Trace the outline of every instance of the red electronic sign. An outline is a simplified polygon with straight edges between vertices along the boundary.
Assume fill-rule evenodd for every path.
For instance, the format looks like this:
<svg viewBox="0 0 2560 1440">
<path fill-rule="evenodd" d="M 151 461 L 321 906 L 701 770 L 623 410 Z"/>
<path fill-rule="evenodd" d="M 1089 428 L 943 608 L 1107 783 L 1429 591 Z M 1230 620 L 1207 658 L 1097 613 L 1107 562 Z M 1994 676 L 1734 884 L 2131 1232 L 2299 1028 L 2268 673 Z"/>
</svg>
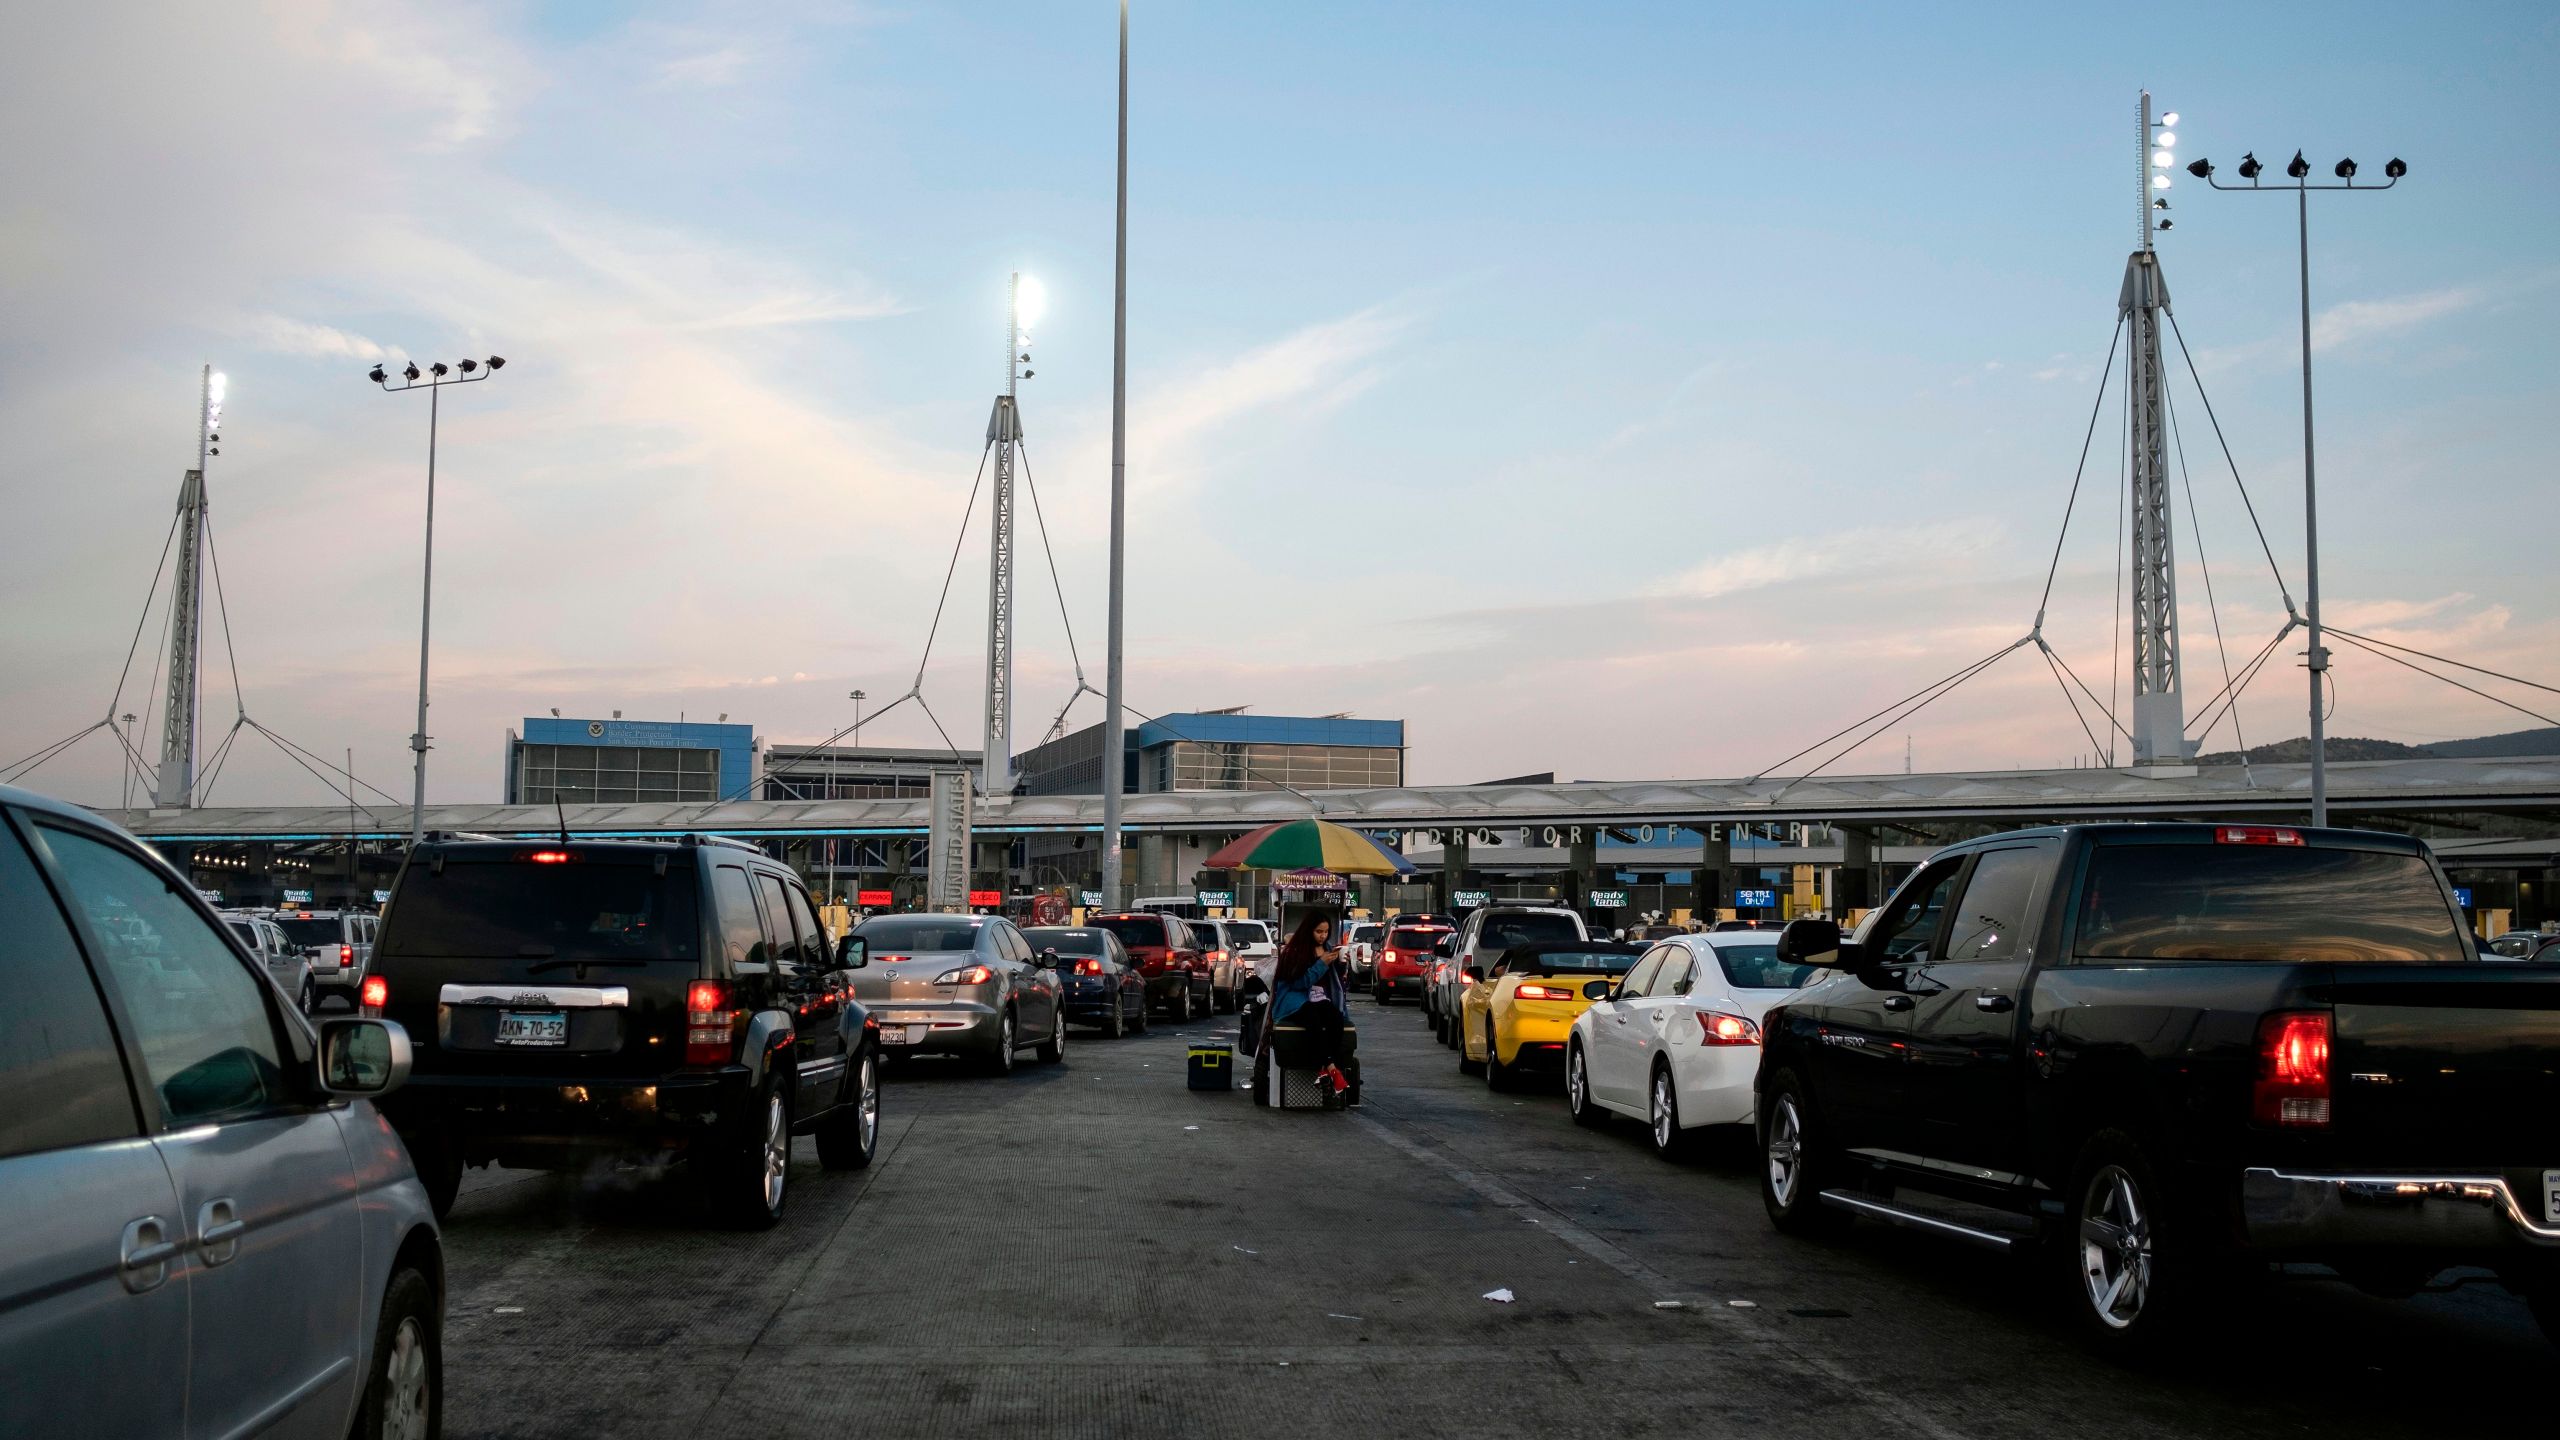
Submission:
<svg viewBox="0 0 2560 1440">
<path fill-rule="evenodd" d="M 973 890 L 968 893 L 967 903 L 974 908 L 1000 908 L 1004 902 L 1004 892 L 993 890 Z"/>
<path fill-rule="evenodd" d="M 894 903 L 893 891 L 887 890 L 858 890 L 856 897 L 856 904 L 861 907 L 887 907 Z"/>
</svg>

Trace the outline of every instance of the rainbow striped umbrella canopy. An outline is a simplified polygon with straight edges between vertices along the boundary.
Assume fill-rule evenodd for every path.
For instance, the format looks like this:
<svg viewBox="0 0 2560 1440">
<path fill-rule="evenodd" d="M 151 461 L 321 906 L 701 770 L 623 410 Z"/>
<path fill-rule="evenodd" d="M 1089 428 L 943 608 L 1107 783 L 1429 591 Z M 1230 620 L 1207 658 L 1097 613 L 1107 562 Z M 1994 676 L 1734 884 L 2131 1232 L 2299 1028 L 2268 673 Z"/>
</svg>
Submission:
<svg viewBox="0 0 2560 1440">
<path fill-rule="evenodd" d="M 1208 857 L 1203 868 L 1215 870 L 1257 869 L 1284 870 L 1319 869 L 1342 875 L 1397 875 L 1414 873 L 1415 865 L 1357 830 L 1327 821 L 1307 818 L 1276 823 L 1248 833 Z"/>
</svg>

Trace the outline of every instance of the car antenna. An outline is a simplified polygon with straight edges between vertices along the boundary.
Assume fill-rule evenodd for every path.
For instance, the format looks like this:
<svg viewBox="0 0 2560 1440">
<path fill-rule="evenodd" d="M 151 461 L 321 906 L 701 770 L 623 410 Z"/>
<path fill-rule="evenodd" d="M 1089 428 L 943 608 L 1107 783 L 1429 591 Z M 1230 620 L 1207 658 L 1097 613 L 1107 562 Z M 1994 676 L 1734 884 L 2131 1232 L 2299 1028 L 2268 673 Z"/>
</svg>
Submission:
<svg viewBox="0 0 2560 1440">
<path fill-rule="evenodd" d="M 571 843 L 570 836 L 565 819 L 565 811 L 559 796 L 555 791 L 555 813 L 558 818 L 560 842 L 565 846 Z"/>
</svg>

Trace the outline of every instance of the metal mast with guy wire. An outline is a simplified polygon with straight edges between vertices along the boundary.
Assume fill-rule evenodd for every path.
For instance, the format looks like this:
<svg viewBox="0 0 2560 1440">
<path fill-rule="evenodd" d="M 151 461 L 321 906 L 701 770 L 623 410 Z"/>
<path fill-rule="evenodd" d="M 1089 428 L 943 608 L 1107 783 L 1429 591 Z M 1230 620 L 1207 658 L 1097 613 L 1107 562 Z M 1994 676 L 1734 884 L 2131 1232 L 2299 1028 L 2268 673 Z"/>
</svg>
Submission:
<svg viewBox="0 0 2560 1440">
<path fill-rule="evenodd" d="M 2119 301 L 2119 315 L 2129 328 L 2127 384 L 2131 454 L 2130 487 L 2132 576 L 2131 692 L 2133 761 L 2136 766 L 2184 766 L 2193 754 L 2185 739 L 2178 628 L 2168 432 L 2164 408 L 2166 377 L 2161 344 L 2162 317 L 2171 304 L 2153 244 L 2155 217 L 2167 208 L 2168 168 L 2175 136 L 2167 127 L 2175 117 L 2152 121 L 2150 93 L 2143 91 L 2137 105 L 2137 163 L 2139 247 L 2130 255 Z"/>
<path fill-rule="evenodd" d="M 191 807 L 196 786 L 203 586 L 201 564 L 206 513 L 205 476 L 210 457 L 218 453 L 217 445 L 226 378 L 207 365 L 202 372 L 199 415 L 199 457 L 197 466 L 185 473 L 178 505 L 176 566 L 170 625 L 169 678 L 164 715 L 161 754 L 152 802 L 160 808 Z"/>
</svg>

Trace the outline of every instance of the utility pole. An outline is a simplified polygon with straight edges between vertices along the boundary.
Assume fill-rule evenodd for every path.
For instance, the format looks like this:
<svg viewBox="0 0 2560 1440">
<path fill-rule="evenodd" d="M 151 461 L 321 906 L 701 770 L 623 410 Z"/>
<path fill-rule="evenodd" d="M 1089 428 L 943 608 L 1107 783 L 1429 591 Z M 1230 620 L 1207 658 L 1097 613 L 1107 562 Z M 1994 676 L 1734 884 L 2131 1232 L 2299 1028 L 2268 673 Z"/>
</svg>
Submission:
<svg viewBox="0 0 2560 1440">
<path fill-rule="evenodd" d="M 2137 105 L 2137 217 L 2140 245 L 2129 258 L 2118 307 L 2130 330 L 2127 379 L 2131 433 L 2132 635 L 2132 746 L 2135 766 L 2184 766 L 2192 754 L 2185 739 L 2177 611 L 2161 317 L 2171 304 L 2153 245 L 2155 210 L 2166 209 L 2166 176 L 2153 173 L 2169 150 L 2154 143 L 2155 135 L 2174 142 L 2174 133 L 2152 122 L 2150 92 L 2143 91 Z"/>
<path fill-rule="evenodd" d="M 991 561 L 985 719 L 981 774 L 983 792 L 991 796 L 1010 795 L 1014 785 L 1012 750 L 1015 519 L 1014 476 L 1016 451 L 1021 431 L 1015 391 L 1023 360 L 1022 277 L 1016 272 L 1009 286 L 1005 388 L 995 401 L 985 438 L 995 450 L 991 530 Z"/>
<path fill-rule="evenodd" d="M 177 568 L 172 596 L 171 647 L 161 755 L 153 804 L 169 809 L 192 806 L 196 778 L 202 576 L 200 567 L 206 510 L 205 473 L 216 442 L 226 378 L 204 365 L 200 391 L 198 464 L 184 475 L 179 502 Z"/>
<path fill-rule="evenodd" d="M 1125 469 L 1126 273 L 1128 168 L 1128 2 L 1121 0 L 1118 102 L 1117 187 L 1115 242 L 1113 395 L 1106 687 L 1102 779 L 1104 822 L 1101 871 L 1105 906 L 1122 904 L 1124 743 L 1124 647 Z"/>
</svg>

